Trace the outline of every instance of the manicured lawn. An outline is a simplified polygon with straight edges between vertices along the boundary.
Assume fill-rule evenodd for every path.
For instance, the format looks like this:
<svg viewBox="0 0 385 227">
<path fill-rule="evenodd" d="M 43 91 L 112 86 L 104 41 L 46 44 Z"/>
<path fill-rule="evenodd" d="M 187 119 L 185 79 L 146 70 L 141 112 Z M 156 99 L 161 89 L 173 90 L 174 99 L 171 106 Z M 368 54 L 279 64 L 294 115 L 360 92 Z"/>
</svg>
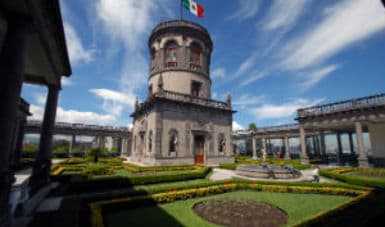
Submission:
<svg viewBox="0 0 385 227">
<path fill-rule="evenodd" d="M 381 181 L 385 182 L 385 176 L 379 176 L 371 175 L 361 174 L 363 173 L 352 171 L 354 172 L 345 173 L 348 175 L 352 175 L 365 178 L 369 180 L 380 181 Z"/>
<path fill-rule="evenodd" d="M 324 211 L 348 201 L 353 197 L 328 195 L 310 194 L 280 193 L 263 192 L 239 191 L 201 198 L 187 200 L 147 207 L 118 211 L 113 213 L 105 214 L 106 221 L 110 227 L 121 226 L 217 226 L 204 220 L 195 214 L 192 208 L 195 203 L 205 200 L 215 198 L 227 198 L 252 199 L 268 203 L 278 207 L 285 211 L 288 215 L 288 226 L 292 225 L 308 218 L 322 211 Z"/>
</svg>

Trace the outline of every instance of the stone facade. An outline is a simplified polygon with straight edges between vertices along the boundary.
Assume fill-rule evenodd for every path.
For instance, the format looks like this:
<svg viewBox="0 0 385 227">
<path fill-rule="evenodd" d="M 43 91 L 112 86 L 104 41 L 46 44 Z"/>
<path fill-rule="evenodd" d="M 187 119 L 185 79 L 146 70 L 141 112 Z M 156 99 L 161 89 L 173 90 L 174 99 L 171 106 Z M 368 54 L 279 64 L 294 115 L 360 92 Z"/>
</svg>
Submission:
<svg viewBox="0 0 385 227">
<path fill-rule="evenodd" d="M 135 112 L 131 115 L 134 119 L 132 145 L 131 160 L 145 164 L 154 165 L 197 164 L 216 165 L 221 162 L 234 162 L 231 137 L 232 127 L 232 116 L 234 112 L 231 108 L 231 99 L 229 94 L 226 102 L 211 100 L 211 80 L 209 76 L 210 55 L 212 50 L 212 41 L 206 29 L 192 22 L 181 20 L 163 22 L 155 27 L 149 39 L 149 47 L 151 54 L 151 67 L 149 79 L 149 87 L 147 100 L 142 103 L 136 103 Z"/>
</svg>

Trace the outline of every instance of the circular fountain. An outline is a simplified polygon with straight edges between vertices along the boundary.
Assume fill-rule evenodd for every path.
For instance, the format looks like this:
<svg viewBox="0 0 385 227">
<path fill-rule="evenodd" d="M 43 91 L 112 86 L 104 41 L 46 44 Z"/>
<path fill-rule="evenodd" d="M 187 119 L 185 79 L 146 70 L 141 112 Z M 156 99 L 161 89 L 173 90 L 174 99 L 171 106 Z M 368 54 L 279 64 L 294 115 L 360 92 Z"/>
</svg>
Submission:
<svg viewBox="0 0 385 227">
<path fill-rule="evenodd" d="M 250 177 L 255 178 L 262 178 L 269 179 L 267 178 L 280 179 L 291 179 L 298 178 L 302 175 L 301 172 L 291 166 L 287 165 L 280 166 L 269 164 L 264 164 L 260 165 L 250 165 L 238 166 L 236 169 L 236 174 L 242 176 Z"/>
</svg>

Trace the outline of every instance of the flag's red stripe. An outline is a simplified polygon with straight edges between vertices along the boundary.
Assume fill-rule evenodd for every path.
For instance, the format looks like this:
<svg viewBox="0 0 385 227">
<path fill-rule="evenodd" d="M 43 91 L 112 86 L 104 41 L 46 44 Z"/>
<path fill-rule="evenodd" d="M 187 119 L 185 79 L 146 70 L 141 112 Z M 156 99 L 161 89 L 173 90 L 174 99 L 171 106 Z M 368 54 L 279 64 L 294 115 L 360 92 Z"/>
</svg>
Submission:
<svg viewBox="0 0 385 227">
<path fill-rule="evenodd" d="M 204 17 L 204 9 L 202 5 L 197 4 L 197 9 L 198 17 Z"/>
</svg>

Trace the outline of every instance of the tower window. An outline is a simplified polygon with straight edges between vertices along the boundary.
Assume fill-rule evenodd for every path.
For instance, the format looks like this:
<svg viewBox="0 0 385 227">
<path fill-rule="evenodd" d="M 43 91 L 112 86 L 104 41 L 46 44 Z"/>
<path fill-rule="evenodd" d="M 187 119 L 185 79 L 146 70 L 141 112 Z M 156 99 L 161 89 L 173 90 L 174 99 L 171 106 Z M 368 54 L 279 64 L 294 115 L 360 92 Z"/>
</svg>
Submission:
<svg viewBox="0 0 385 227">
<path fill-rule="evenodd" d="M 154 68 L 156 64 L 156 60 L 155 56 L 156 52 L 154 48 L 151 48 L 151 69 L 153 69 Z"/>
<path fill-rule="evenodd" d="M 195 97 L 199 97 L 201 92 L 202 83 L 196 81 L 192 81 L 191 88 L 191 96 Z"/>
<path fill-rule="evenodd" d="M 176 67 L 177 65 L 177 46 L 175 42 L 170 42 L 166 45 L 165 52 L 165 67 Z"/>
<path fill-rule="evenodd" d="M 193 43 L 192 42 L 190 49 L 190 68 L 195 69 L 200 69 L 201 67 L 201 63 L 202 49 L 199 44 Z"/>
<path fill-rule="evenodd" d="M 151 84 L 148 89 L 148 97 L 151 97 L 153 95 L 153 91 L 152 86 Z"/>
<path fill-rule="evenodd" d="M 226 143 L 225 140 L 223 132 L 222 134 L 221 132 L 218 136 L 218 150 L 219 152 L 223 152 L 225 148 Z"/>
</svg>

